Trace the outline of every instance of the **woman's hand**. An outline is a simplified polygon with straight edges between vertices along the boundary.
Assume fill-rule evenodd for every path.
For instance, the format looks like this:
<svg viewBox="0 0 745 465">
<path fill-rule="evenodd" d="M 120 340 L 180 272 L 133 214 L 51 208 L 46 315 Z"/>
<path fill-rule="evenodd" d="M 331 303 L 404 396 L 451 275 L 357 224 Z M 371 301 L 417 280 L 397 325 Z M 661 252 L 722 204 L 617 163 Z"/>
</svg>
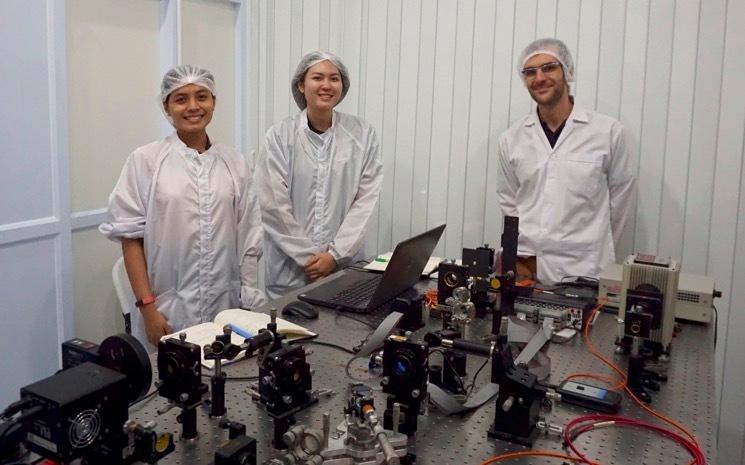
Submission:
<svg viewBox="0 0 745 465">
<path fill-rule="evenodd" d="M 154 303 L 142 307 L 140 311 L 142 315 L 145 332 L 147 338 L 150 343 L 157 347 L 160 338 L 165 335 L 173 332 L 166 319 L 163 314 L 159 312 Z"/>
<path fill-rule="evenodd" d="M 328 252 L 324 252 L 311 257 L 306 263 L 304 267 L 305 274 L 311 281 L 315 281 L 328 275 L 336 269 L 336 262 L 332 255 Z"/>
</svg>

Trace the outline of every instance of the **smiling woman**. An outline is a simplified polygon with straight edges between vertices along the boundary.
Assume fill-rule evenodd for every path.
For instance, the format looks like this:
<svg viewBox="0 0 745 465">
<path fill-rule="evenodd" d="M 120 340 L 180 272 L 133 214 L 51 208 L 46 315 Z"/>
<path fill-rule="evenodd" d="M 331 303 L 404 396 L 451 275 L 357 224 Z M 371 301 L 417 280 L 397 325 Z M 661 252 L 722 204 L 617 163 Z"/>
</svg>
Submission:
<svg viewBox="0 0 745 465">
<path fill-rule="evenodd" d="M 202 322 L 211 321 L 218 311 L 239 306 L 253 307 L 264 302 L 264 296 L 256 287 L 258 258 L 261 252 L 261 219 L 250 170 L 244 157 L 233 148 L 210 140 L 206 131 L 215 110 L 215 83 L 211 72 L 184 64 L 166 72 L 161 88 L 160 100 L 164 113 L 175 128 L 175 134 L 137 149 L 131 154 L 109 199 L 109 221 L 101 225 L 99 230 L 112 240 L 121 242 L 125 266 L 140 311 L 132 315 L 132 332 L 142 341 L 155 345 L 161 336 Z"/>
<path fill-rule="evenodd" d="M 178 89 L 166 98 L 164 105 L 164 110 L 174 126 L 180 139 L 189 147 L 203 153 L 207 148 L 208 140 L 206 130 L 207 125 L 211 122 L 215 106 L 215 97 L 209 89 L 193 84 L 189 84 Z"/>
<path fill-rule="evenodd" d="M 276 298 L 288 291 L 328 275 L 338 267 L 344 267 L 361 257 L 368 222 L 378 199 L 382 182 L 382 168 L 377 137 L 371 125 L 358 117 L 336 111 L 335 106 L 343 100 L 350 86 L 347 69 L 337 56 L 324 52 L 311 52 L 303 57 L 291 81 L 292 96 L 302 112 L 273 126 L 266 134 L 266 150 L 257 162 L 257 177 L 265 232 L 266 291 L 270 298 Z"/>
</svg>

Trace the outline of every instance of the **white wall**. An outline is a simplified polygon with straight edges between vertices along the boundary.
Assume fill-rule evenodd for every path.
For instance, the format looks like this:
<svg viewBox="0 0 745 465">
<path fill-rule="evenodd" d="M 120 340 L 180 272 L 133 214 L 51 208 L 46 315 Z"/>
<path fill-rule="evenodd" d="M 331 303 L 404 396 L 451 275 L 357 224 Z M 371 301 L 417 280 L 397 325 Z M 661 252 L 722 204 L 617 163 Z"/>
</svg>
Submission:
<svg viewBox="0 0 745 465">
<path fill-rule="evenodd" d="M 0 160 L 0 299 L 0 351 L 2 358 L 0 365 L 0 404 L 4 406 L 18 398 L 18 388 L 55 371 L 58 366 L 60 342 L 72 336 L 73 326 L 70 267 L 71 261 L 66 119 L 64 9 L 60 1 L 32 2 L 13 0 L 0 3 L 0 95 L 5 110 L 0 115 L 0 135 L 4 142 L 4 152 Z"/>
<path fill-rule="evenodd" d="M 365 117 L 379 130 L 386 178 L 367 251 L 385 250 L 401 239 L 444 221 L 449 223 L 440 252 L 457 258 L 462 247 L 498 242 L 502 219 L 494 193 L 496 136 L 529 110 L 530 100 L 515 70 L 515 61 L 522 48 L 536 37 L 558 36 L 574 51 L 578 78 L 574 88 L 577 102 L 620 119 L 628 129 L 627 140 L 639 181 L 638 207 L 622 243 L 619 258 L 634 250 L 681 258 L 684 271 L 713 276 L 725 296 L 718 303 L 720 317 L 716 367 L 721 413 L 719 427 L 720 463 L 745 463 L 745 404 L 741 401 L 745 379 L 745 340 L 737 335 L 745 333 L 745 289 L 733 285 L 745 279 L 745 176 L 742 166 L 745 123 L 745 91 L 741 85 L 745 69 L 745 6 L 741 0 L 616 1 L 546 0 L 277 0 L 251 2 L 251 53 L 256 64 L 251 73 L 250 141 L 257 146 L 269 125 L 296 111 L 288 89 L 289 77 L 303 53 L 320 48 L 339 53 L 351 72 L 352 88 L 340 109 Z"/>
</svg>

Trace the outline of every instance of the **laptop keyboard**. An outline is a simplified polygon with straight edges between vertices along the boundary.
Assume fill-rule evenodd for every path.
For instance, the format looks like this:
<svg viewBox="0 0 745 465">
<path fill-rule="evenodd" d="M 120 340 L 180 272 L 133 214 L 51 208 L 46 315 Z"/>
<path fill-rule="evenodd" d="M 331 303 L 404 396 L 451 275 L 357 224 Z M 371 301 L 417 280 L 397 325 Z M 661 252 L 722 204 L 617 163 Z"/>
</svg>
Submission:
<svg viewBox="0 0 745 465">
<path fill-rule="evenodd" d="M 382 275 L 375 275 L 367 279 L 359 282 L 353 287 L 341 291 L 329 300 L 333 303 L 344 306 L 356 306 L 362 303 L 366 303 L 371 299 L 377 288 L 382 278 Z"/>
</svg>

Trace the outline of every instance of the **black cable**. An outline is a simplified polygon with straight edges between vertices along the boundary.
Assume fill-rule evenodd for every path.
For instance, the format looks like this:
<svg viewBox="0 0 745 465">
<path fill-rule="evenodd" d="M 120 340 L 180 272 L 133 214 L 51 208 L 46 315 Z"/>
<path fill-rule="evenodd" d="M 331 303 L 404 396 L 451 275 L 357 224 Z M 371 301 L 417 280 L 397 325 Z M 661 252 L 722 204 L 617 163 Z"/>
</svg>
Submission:
<svg viewBox="0 0 745 465">
<path fill-rule="evenodd" d="M 4 451 L 6 447 L 5 443 L 7 438 L 18 432 L 23 425 L 21 421 L 15 420 L 10 420 L 5 423 L 0 425 L 0 452 Z M 2 461 L 0 463 L 5 464 L 11 462 Z M 15 451 L 12 455 L 19 455 Z M 18 460 L 14 458 L 10 460 Z"/>
<path fill-rule="evenodd" d="M 560 283 L 582 283 L 582 281 L 588 281 L 592 283 L 599 284 L 599 279 L 594 277 L 586 276 L 572 275 L 568 275 L 570 276 L 565 276 L 561 279 Z M 574 278 L 574 280 L 572 281 L 568 281 L 566 280 L 570 278 Z"/>
<path fill-rule="evenodd" d="M 442 349 L 433 349 L 429 351 L 429 355 L 436 352 L 441 354 L 444 361 L 448 364 L 450 368 L 453 372 L 455 377 L 458 381 L 460 388 L 465 395 L 466 391 L 466 388 L 461 377 L 457 373 L 457 371 L 450 360 Z"/>
<path fill-rule="evenodd" d="M 485 360 L 482 364 L 477 370 L 473 377 L 471 382 L 466 392 L 466 398 L 470 397 L 471 394 L 474 388 L 478 377 L 480 373 L 487 364 L 491 359 L 490 357 L 485 359 Z"/>
<path fill-rule="evenodd" d="M 25 423 L 46 410 L 44 406 L 38 405 L 26 410 L 13 419 L 9 420 L 4 423 L 0 424 L 0 451 L 4 451 L 6 447 L 5 442 L 11 435 L 16 433 Z"/>
<path fill-rule="evenodd" d="M 254 381 L 259 379 L 258 375 L 254 376 L 238 377 L 226 377 L 225 380 L 228 381 Z M 202 378 L 208 379 L 211 379 L 213 375 L 204 375 L 203 373 Z"/>
<path fill-rule="evenodd" d="M 227 376 L 226 381 L 244 381 L 242 382 L 249 381 L 255 381 L 259 379 L 259 375 L 255 375 L 255 376 L 235 377 L 228 377 Z"/>
<path fill-rule="evenodd" d="M 304 341 L 299 341 L 305 344 L 313 344 L 333 348 L 355 356 L 355 352 L 343 346 L 327 342 L 315 340 L 306 340 Z M 290 344 L 297 342 L 295 341 L 291 341 Z"/>
<path fill-rule="evenodd" d="M 130 403 L 129 406 L 130 408 L 137 404 L 145 401 L 148 400 L 153 397 L 158 393 L 158 392 L 157 388 L 151 392 L 147 394 L 143 397 Z"/>
</svg>

